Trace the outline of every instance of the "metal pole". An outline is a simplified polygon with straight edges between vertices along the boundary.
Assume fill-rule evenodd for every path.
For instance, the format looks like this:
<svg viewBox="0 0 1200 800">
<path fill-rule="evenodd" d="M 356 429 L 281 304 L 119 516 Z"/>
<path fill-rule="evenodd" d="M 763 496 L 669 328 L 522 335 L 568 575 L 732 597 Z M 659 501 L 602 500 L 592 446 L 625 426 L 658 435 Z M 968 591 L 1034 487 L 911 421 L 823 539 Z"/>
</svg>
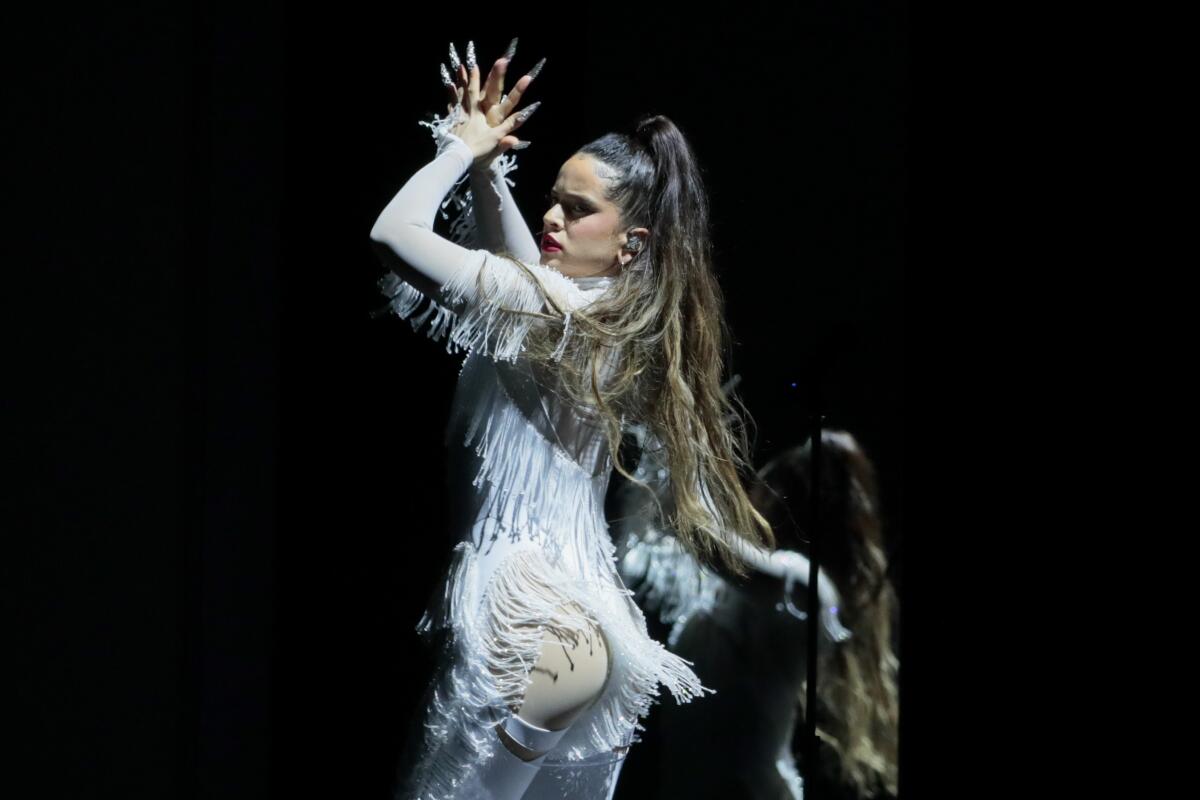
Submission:
<svg viewBox="0 0 1200 800">
<path fill-rule="evenodd" d="M 825 418 L 818 410 L 811 417 L 810 449 L 811 453 L 810 472 L 811 477 L 809 527 L 810 534 L 809 555 L 810 567 L 807 594 L 806 656 L 807 660 L 806 683 L 806 708 L 804 742 L 805 753 L 803 778 L 805 800 L 816 800 L 813 777 L 818 774 L 819 747 L 816 732 L 817 686 L 817 651 L 821 614 L 818 586 L 820 562 L 821 525 L 820 512 L 820 493 L 822 470 L 822 434 Z"/>
</svg>

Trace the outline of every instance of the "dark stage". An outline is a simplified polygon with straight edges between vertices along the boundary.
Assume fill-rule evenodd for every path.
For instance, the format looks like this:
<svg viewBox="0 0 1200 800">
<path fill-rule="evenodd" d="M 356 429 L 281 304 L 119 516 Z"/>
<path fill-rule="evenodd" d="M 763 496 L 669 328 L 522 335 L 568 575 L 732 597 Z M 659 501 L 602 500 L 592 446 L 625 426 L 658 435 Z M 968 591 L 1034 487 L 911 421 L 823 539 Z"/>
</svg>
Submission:
<svg viewBox="0 0 1200 800">
<path fill-rule="evenodd" d="M 412 14 L 413 5 L 339 5 L 304 10 L 262 3 L 104 9 L 28 25 L 9 172 L 21 189 L 23 264 L 54 307 L 19 338 L 14 360 L 23 390 L 5 398 L 21 479 L 5 507 L 18 622 L 8 653 L 18 675 L 15 703 L 25 734 L 12 758 L 35 781 L 13 798 L 390 798 L 399 754 L 432 662 L 413 629 L 448 557 L 441 435 L 461 358 L 394 318 L 372 319 L 381 269 L 367 238 L 375 217 L 404 181 L 434 154 L 428 131 L 416 123 L 446 108 L 437 68 L 450 42 L 474 41 L 484 71 L 515 35 L 521 38 L 511 80 L 548 57 L 527 98 L 544 104 L 521 131 L 533 145 L 520 153 L 513 192 L 531 228 L 539 228 L 544 194 L 574 148 L 646 112 L 666 114 L 687 134 L 702 164 L 711 200 L 717 268 L 735 341 L 731 369 L 754 423 L 756 465 L 804 439 L 813 413 L 855 435 L 878 469 L 884 535 L 901 610 L 901 797 L 917 799 L 908 768 L 925 748 L 909 675 L 925 662 L 913 637 L 928 599 L 914 583 L 916 534 L 905 520 L 906 429 L 910 429 L 906 337 L 910 213 L 910 48 L 907 4 L 857 1 L 738 8 L 714 17 L 650 7 L 597 9 L 577 5 Z M 616 798 L 644 797 L 656 751 L 653 713 L 623 772 Z"/>
</svg>

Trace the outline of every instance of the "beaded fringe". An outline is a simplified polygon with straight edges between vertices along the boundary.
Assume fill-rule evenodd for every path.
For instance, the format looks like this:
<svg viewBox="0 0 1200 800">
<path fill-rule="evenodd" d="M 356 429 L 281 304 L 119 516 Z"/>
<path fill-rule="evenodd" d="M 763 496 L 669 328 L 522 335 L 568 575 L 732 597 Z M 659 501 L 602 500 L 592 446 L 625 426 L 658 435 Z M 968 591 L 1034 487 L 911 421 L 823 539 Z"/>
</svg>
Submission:
<svg viewBox="0 0 1200 800">
<path fill-rule="evenodd" d="M 440 593 L 417 625 L 417 632 L 442 646 L 425 716 L 420 756 L 398 800 L 467 800 L 479 795 L 471 780 L 495 753 L 499 742 L 493 729 L 525 695 L 548 629 L 568 639 L 593 635 L 594 625 L 602 628 L 612 658 L 612 671 L 601 698 L 574 723 L 542 766 L 582 780 L 578 789 L 562 795 L 585 799 L 584 787 L 596 788 L 592 767 L 601 775 L 634 741 L 663 684 L 681 704 L 712 690 L 703 686 L 687 662 L 647 635 L 644 617 L 616 574 L 614 548 L 606 530 L 602 499 L 608 471 L 594 477 L 538 431 L 513 402 L 493 370 L 473 374 L 483 381 L 472 389 L 461 446 L 472 449 L 480 464 L 472 484 L 483 496 L 483 540 L 457 544 Z M 571 332 L 571 311 L 587 303 L 592 295 L 552 268 L 527 264 L 540 286 L 514 264 L 480 250 L 480 257 L 440 289 L 440 298 L 430 298 L 389 271 L 378 283 L 389 303 L 375 314 L 390 312 L 409 320 L 415 331 L 427 324 L 430 339 L 447 339 L 447 351 L 469 350 L 499 361 L 516 361 L 533 324 L 561 324 L 563 333 L 556 351 L 561 356 Z M 478 586 L 479 554 L 503 535 L 536 541 L 538 546 L 519 548 L 501 561 L 484 587 Z M 468 187 L 459 184 L 441 208 L 454 204 L 459 212 L 450 229 L 455 242 L 473 249 L 476 241 Z M 561 322 L 506 312 L 504 307 L 528 311 L 544 311 L 546 292 L 566 311 Z M 429 123 L 442 150 L 453 116 Z M 475 291 L 482 270 L 485 300 Z M 502 174 L 514 166 L 505 162 Z"/>
<path fill-rule="evenodd" d="M 459 377 L 474 402 L 458 410 L 465 417 L 453 420 L 446 431 L 464 431 L 460 445 L 472 449 L 479 461 L 472 484 L 483 496 L 478 517 L 487 517 L 478 546 L 488 548 L 504 533 L 512 542 L 523 536 L 539 540 L 553 564 L 559 565 L 565 554 L 574 558 L 564 568 L 593 579 L 608 577 L 607 566 L 615 562 L 614 548 L 606 532 L 602 495 L 607 484 L 608 469 L 593 477 L 538 430 L 512 401 L 497 374 L 485 363 L 475 363 Z"/>
<path fill-rule="evenodd" d="M 425 725 L 426 739 L 419 769 L 412 778 L 412 796 L 428 800 L 447 800 L 471 797 L 460 790 L 469 785 L 469 775 L 492 757 L 496 743 L 493 727 L 519 703 L 532 680 L 530 671 L 540 656 L 545 631 L 553 630 L 565 639 L 577 641 L 593 636 L 595 625 L 602 629 L 612 657 L 612 670 L 604 692 L 595 705 L 574 723 L 544 763 L 544 768 L 605 765 L 624 757 L 624 751 L 644 728 L 639 721 L 658 700 L 659 684 L 665 684 L 679 703 L 687 702 L 706 691 L 686 661 L 646 636 L 643 618 L 632 616 L 627 593 L 615 584 L 578 579 L 552 565 L 540 548 L 523 548 L 504 559 L 479 598 L 473 573 L 478 568 L 475 547 L 467 541 L 457 544 L 444 591 L 444 601 L 423 616 L 417 629 L 424 635 L 443 629 L 448 635 Z"/>
<path fill-rule="evenodd" d="M 620 574 L 644 611 L 657 614 L 659 621 L 671 627 L 667 641 L 669 646 L 674 647 L 688 621 L 697 613 L 711 613 L 726 587 L 725 582 L 717 575 L 703 566 L 685 550 L 676 538 L 652 526 L 640 531 L 628 533 L 624 545 L 625 552 L 620 564 Z"/>
<path fill-rule="evenodd" d="M 451 220 L 449 238 L 460 246 L 476 251 L 480 258 L 454 275 L 440 290 L 440 298 L 430 298 L 389 270 L 378 282 L 379 289 L 390 301 L 369 314 L 374 318 L 390 313 L 409 320 L 415 332 L 428 322 L 428 337 L 434 340 L 447 339 L 447 353 L 478 349 L 499 360 L 514 362 L 524 348 L 523 340 L 535 324 L 562 324 L 562 334 L 551 356 L 560 360 L 566 349 L 571 331 L 571 312 L 591 301 L 599 292 L 581 290 L 565 274 L 541 264 L 525 264 L 535 279 L 508 260 L 482 249 L 479 238 L 469 174 L 465 172 L 440 205 L 441 218 Z M 462 112 L 461 107 L 456 107 L 453 114 L 418 123 L 431 129 L 439 155 L 451 142 L 447 134 Z M 511 186 L 516 184 L 506 176 L 518 167 L 512 152 L 499 155 L 493 163 L 496 171 Z M 514 312 L 547 312 L 546 294 L 564 309 L 564 318 L 557 320 Z M 477 283 L 482 274 L 483 298 L 479 298 Z M 423 302 L 429 301 L 423 311 L 416 313 Z"/>
<path fill-rule="evenodd" d="M 474 221 L 474 202 L 469 180 L 469 173 L 464 173 L 442 202 L 439 210 L 443 220 L 451 219 L 446 207 L 453 206 L 454 218 L 451 223 L 450 240 L 470 249 L 476 249 L 481 246 Z M 435 157 L 443 152 L 452 142 L 447 135 L 463 113 L 461 106 L 455 108 L 453 113 L 444 117 L 434 114 L 430 120 L 422 120 L 417 123 L 430 129 L 436 146 Z M 492 162 L 492 168 L 511 187 L 515 186 L 514 181 L 506 176 L 517 169 L 516 151 L 510 151 L 497 156 Z M 501 197 L 500 208 L 503 208 Z"/>
</svg>

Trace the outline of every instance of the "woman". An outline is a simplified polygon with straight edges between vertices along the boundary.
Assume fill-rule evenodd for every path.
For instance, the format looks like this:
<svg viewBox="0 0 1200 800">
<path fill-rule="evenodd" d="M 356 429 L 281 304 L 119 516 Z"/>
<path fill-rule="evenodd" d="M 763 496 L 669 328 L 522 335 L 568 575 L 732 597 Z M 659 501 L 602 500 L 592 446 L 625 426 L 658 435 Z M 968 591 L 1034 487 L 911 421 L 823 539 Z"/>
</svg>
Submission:
<svg viewBox="0 0 1200 800">
<path fill-rule="evenodd" d="M 668 641 L 674 653 L 689 659 L 717 695 L 694 707 L 663 709 L 657 724 L 662 743 L 650 796 L 701 798 L 735 797 L 759 800 L 799 800 L 804 793 L 793 755 L 793 735 L 806 698 L 806 617 L 803 592 L 793 592 L 789 583 L 807 583 L 807 561 L 801 553 L 779 550 L 771 558 L 804 561 L 799 582 L 789 575 L 781 582 L 765 569 L 748 581 L 729 580 L 692 562 L 636 490 L 621 485 L 615 494 L 620 518 L 615 520 L 622 575 L 646 609 L 672 628 Z M 845 431 L 823 431 L 822 436 L 822 604 L 818 676 L 818 737 L 822 748 L 821 769 L 812 777 L 821 798 L 895 797 L 897 790 L 898 663 L 894 651 L 895 596 L 888 578 L 873 467 L 853 437 Z M 780 537 L 804 549 L 812 492 L 812 450 L 808 443 L 788 450 L 763 468 L 749 495 Z M 634 475 L 660 481 L 665 472 L 652 451 L 642 456 Z M 828 574 L 839 591 L 824 585 Z"/>
<path fill-rule="evenodd" d="M 540 248 L 522 221 L 504 177 L 522 143 L 516 133 L 538 104 L 513 113 L 534 75 L 525 75 L 507 96 L 502 83 L 516 39 L 482 86 L 471 43 L 464 66 L 450 48 L 454 103 L 447 118 L 428 123 L 439 148 L 435 157 L 411 177 L 379 215 L 370 237 L 389 274 L 380 282 L 391 311 L 468 353 L 460 373 L 447 432 L 453 523 L 460 535 L 442 593 L 418 626 L 424 634 L 444 633 L 444 647 L 422 720 L 422 742 L 411 750 L 404 798 L 611 798 L 623 758 L 662 684 L 682 703 L 706 691 L 686 662 L 649 637 L 644 618 L 617 575 L 602 505 L 612 467 L 628 476 L 618 452 L 622 430 L 633 421 L 643 424 L 665 444 L 673 474 L 694 476 L 673 486 L 678 535 L 699 557 L 741 572 L 740 553 L 772 541 L 769 525 L 752 507 L 741 483 L 745 434 L 725 421 L 728 402 L 719 389 L 726 334 L 720 291 L 713 273 L 706 198 L 695 158 L 681 132 L 663 116 L 641 120 L 633 134 L 611 133 L 581 148 L 561 168 L 551 191 Z M 432 231 L 438 206 L 469 171 L 463 190 L 452 195 L 463 214 L 452 224 L 454 242 Z"/>
</svg>

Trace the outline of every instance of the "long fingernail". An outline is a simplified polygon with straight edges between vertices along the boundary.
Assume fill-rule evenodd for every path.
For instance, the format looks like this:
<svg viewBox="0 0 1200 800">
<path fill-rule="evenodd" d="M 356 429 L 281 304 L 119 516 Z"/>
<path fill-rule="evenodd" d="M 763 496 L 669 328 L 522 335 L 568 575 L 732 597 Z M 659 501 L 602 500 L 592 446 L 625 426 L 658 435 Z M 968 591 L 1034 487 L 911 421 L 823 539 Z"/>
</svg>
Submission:
<svg viewBox="0 0 1200 800">
<path fill-rule="evenodd" d="M 539 100 L 518 113 L 518 121 L 523 123 L 525 121 L 534 113 L 541 104 L 542 101 Z"/>
<path fill-rule="evenodd" d="M 522 150 L 528 147 L 532 143 L 528 141 L 520 141 L 510 149 L 517 150 Z"/>
<path fill-rule="evenodd" d="M 456 73 L 458 72 L 461 62 L 454 46 L 452 42 L 449 45 L 449 57 L 451 69 Z"/>
<path fill-rule="evenodd" d="M 439 64 L 441 74 L 441 78 L 444 85 L 449 88 L 454 88 L 454 84 L 451 78 L 448 70 L 444 63 Z"/>
<path fill-rule="evenodd" d="M 502 58 L 510 60 L 514 57 L 517 49 L 518 41 L 518 37 L 514 37 L 509 44 Z"/>
<path fill-rule="evenodd" d="M 466 63 L 469 70 L 475 69 L 477 66 L 474 48 L 473 41 L 469 41 L 468 44 L 466 59 Z"/>
<path fill-rule="evenodd" d="M 547 59 L 544 56 L 534 67 L 528 74 L 532 78 L 536 78 L 542 69 Z"/>
</svg>

